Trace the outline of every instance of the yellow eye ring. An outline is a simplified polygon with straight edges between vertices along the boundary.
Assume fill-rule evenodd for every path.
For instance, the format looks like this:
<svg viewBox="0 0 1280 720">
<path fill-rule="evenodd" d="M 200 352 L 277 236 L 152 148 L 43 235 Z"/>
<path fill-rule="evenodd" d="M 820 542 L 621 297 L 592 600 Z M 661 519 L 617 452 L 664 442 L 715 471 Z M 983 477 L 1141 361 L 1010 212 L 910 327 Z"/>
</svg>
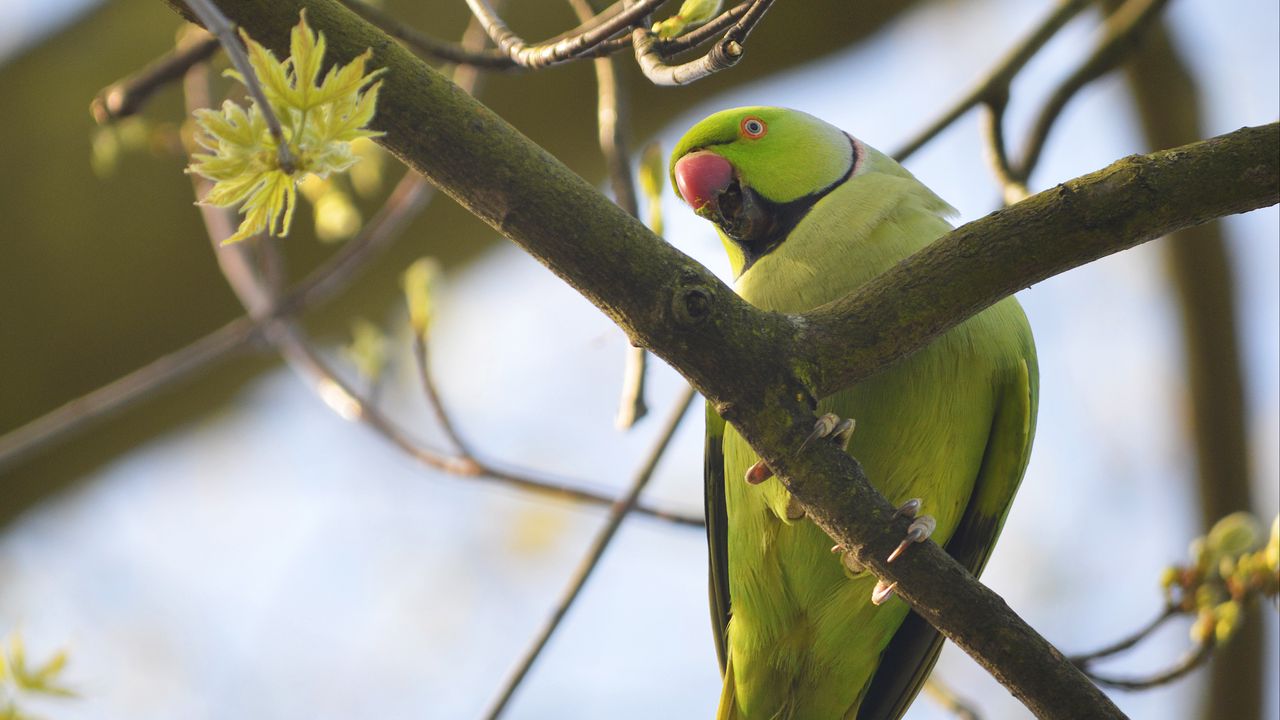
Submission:
<svg viewBox="0 0 1280 720">
<path fill-rule="evenodd" d="M 764 136 L 768 132 L 767 124 L 761 119 L 755 116 L 745 116 L 740 123 L 740 130 L 743 136 L 749 139 L 758 139 Z"/>
</svg>

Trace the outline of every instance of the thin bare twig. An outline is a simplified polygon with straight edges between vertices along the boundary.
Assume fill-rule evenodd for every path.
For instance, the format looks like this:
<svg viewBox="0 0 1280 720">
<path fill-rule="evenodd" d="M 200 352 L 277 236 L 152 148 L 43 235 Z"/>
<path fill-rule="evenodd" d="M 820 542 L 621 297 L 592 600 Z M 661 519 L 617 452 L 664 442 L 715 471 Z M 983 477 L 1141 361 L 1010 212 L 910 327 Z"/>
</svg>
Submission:
<svg viewBox="0 0 1280 720">
<path fill-rule="evenodd" d="M 211 57 L 221 44 L 219 38 L 201 32 L 202 38 L 188 42 L 154 61 L 141 70 L 104 88 L 91 102 L 91 113 L 98 124 L 103 125 L 123 119 L 139 112 L 156 91 L 180 79 L 190 67 Z"/>
<path fill-rule="evenodd" d="M 943 131 L 969 110 L 985 101 L 989 102 L 1002 96 L 1007 97 L 1013 79 L 1050 39 L 1056 35 L 1066 24 L 1090 4 L 1090 0 L 1063 0 L 1048 17 L 1010 51 L 982 81 L 929 126 L 921 131 L 893 155 L 900 162 L 905 160 Z"/>
<path fill-rule="evenodd" d="M 773 0 L 752 0 L 742 14 L 708 52 L 696 59 L 677 65 L 668 65 L 664 60 L 654 35 L 644 28 L 637 28 L 632 33 L 632 43 L 638 65 L 645 76 L 656 85 L 675 86 L 688 84 L 733 66 L 742 58 L 746 38 L 772 4 Z"/>
<path fill-rule="evenodd" d="M 512 69 L 518 67 L 514 60 L 504 52 L 493 48 L 469 49 L 468 43 L 454 43 L 431 37 L 402 22 L 386 11 L 359 0 L 338 0 L 342 5 L 421 55 L 432 59 L 490 69 Z"/>
<path fill-rule="evenodd" d="M 1138 40 L 1169 0 L 1129 0 L 1108 18 L 1105 34 L 1096 49 L 1066 78 L 1058 85 L 1043 106 L 1030 131 L 1020 163 L 1014 171 L 1013 178 L 1025 184 L 1038 163 L 1050 132 L 1068 103 L 1082 88 L 1116 67 L 1136 45 Z"/>
<path fill-rule="evenodd" d="M 1070 662 L 1084 669 L 1093 661 L 1120 653 L 1136 645 L 1160 627 L 1168 620 L 1178 614 L 1180 610 L 1175 606 L 1167 604 L 1160 614 L 1141 628 L 1125 638 L 1092 652 L 1067 657 Z"/>
<path fill-rule="evenodd" d="M 71 434 L 180 382 L 216 361 L 248 346 L 258 337 L 259 325 L 247 317 L 240 317 L 182 348 L 159 358 L 110 383 L 72 400 L 0 436 L 0 473 Z"/>
<path fill-rule="evenodd" d="M 186 4 L 199 19 L 206 29 L 220 41 L 233 65 L 243 78 L 247 89 L 254 101 L 258 105 L 278 150 L 278 162 L 281 170 L 287 173 L 292 173 L 295 167 L 292 155 L 283 133 L 283 128 L 266 98 L 235 32 L 235 27 L 210 0 L 186 0 Z"/>
<path fill-rule="evenodd" d="M 1008 93 L 1002 93 L 983 101 L 984 112 L 984 121 L 989 161 L 996 176 L 1002 187 L 1004 203 L 1008 205 L 1024 199 L 1029 193 L 1024 182 L 1016 178 L 1007 151 L 1004 128 L 1004 119 L 1008 101 Z"/>
<path fill-rule="evenodd" d="M 952 688 L 940 681 L 935 673 L 926 680 L 923 689 L 926 694 L 943 709 L 951 713 L 961 720 L 981 720 L 981 717 L 971 704 L 957 695 Z"/>
<path fill-rule="evenodd" d="M 639 0 L 619 10 L 613 9 L 625 4 L 625 0 L 620 0 L 614 7 L 599 14 L 567 33 L 560 39 L 534 45 L 530 45 L 512 31 L 508 27 L 487 0 L 466 0 L 474 16 L 480 20 L 496 46 L 520 66 L 535 69 L 545 67 L 572 59 L 596 47 L 618 33 L 635 26 L 638 21 L 667 0 Z"/>
<path fill-rule="evenodd" d="M 1214 647 L 1212 636 L 1210 637 L 1185 654 L 1178 662 L 1165 671 L 1143 678 L 1124 678 L 1101 675 L 1087 668 L 1081 668 L 1085 675 L 1101 686 L 1125 690 L 1142 690 L 1170 683 L 1184 676 L 1207 662 L 1212 655 Z"/>
<path fill-rule="evenodd" d="M 502 688 L 497 699 L 484 716 L 490 720 L 494 720 L 500 716 L 587 582 L 626 516 L 635 507 L 637 499 L 649 481 L 675 434 L 696 394 L 692 388 L 686 388 L 677 400 L 673 410 L 650 452 L 636 473 L 626 494 L 611 506 L 608 519 L 595 538 L 590 549 L 581 562 L 548 620 Z"/>
<path fill-rule="evenodd" d="M 430 370 L 428 345 L 425 335 L 415 332 L 413 336 L 413 350 L 421 384 L 428 404 L 432 409 L 441 428 L 457 454 L 470 459 L 473 455 L 467 444 L 458 433 L 449 415 L 445 410 Z"/>
<path fill-rule="evenodd" d="M 598 140 L 610 180 L 615 202 L 633 217 L 638 217 L 638 206 L 634 179 L 630 165 L 631 154 L 627 138 L 625 101 L 615 61 L 607 56 L 593 60 L 597 84 L 597 110 Z M 647 352 L 641 347 L 628 346 L 619 408 L 614 424 L 621 429 L 628 429 L 647 414 L 644 391 Z M 591 19 L 593 11 L 585 0 L 569 0 L 581 23 L 585 23 Z"/>
</svg>

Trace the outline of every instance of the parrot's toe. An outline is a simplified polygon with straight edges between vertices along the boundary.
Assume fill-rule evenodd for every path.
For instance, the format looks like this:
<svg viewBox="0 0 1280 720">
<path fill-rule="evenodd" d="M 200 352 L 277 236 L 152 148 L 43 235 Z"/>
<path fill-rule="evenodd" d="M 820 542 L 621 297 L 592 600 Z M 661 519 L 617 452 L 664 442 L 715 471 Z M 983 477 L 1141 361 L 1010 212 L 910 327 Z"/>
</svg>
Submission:
<svg viewBox="0 0 1280 720">
<path fill-rule="evenodd" d="M 816 421 L 813 431 L 809 434 L 801 445 L 801 450 L 811 442 L 823 438 L 827 438 L 839 444 L 842 449 L 847 449 L 856 425 L 855 419 L 843 419 L 832 413 L 825 413 Z"/>
<path fill-rule="evenodd" d="M 901 515 L 914 518 L 913 522 L 909 525 L 906 536 L 889 556 L 886 562 L 893 562 L 912 544 L 922 542 L 931 536 L 936 528 L 936 519 L 929 515 L 916 516 L 923 502 L 918 498 L 912 498 L 897 508 L 895 515 Z"/>
<path fill-rule="evenodd" d="M 886 584 L 883 580 L 879 580 L 871 593 L 871 602 L 877 606 L 882 605 L 894 596 L 897 583 Z"/>
</svg>

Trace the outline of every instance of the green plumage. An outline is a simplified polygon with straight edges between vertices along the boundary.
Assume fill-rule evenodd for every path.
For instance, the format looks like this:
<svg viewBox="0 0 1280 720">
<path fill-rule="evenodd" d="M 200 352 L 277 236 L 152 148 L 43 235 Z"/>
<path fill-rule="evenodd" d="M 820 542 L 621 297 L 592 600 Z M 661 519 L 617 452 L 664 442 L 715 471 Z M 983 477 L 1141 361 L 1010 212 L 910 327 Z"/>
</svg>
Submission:
<svg viewBox="0 0 1280 720">
<path fill-rule="evenodd" d="M 876 579 L 868 573 L 850 575 L 830 549 L 833 541 L 808 520 L 787 521 L 788 493 L 776 478 L 753 487 L 742 478 L 757 457 L 740 435 L 708 408 L 706 486 L 712 608 L 725 683 L 719 718 L 821 720 L 833 718 L 900 718 L 936 660 L 941 638 L 926 624 L 912 616 L 899 598 L 877 608 L 869 601 Z M 945 218 L 953 210 L 894 161 L 827 124 L 797 111 L 758 107 L 719 112 L 690 129 L 673 154 L 673 173 L 687 198 L 697 194 L 699 178 L 681 158 L 708 152 L 729 161 L 733 177 L 700 212 L 718 223 L 736 276 L 735 291 L 761 309 L 795 314 L 842 297 L 951 229 Z M 932 538 L 976 574 L 985 564 L 1026 466 L 1034 430 L 1038 383 L 1036 358 L 1029 326 L 1018 304 L 1010 297 L 956 327 L 924 349 L 863 382 L 821 400 L 820 409 L 858 422 L 849 450 L 860 461 L 872 483 L 895 505 L 917 496 L 938 524 Z M 722 167 L 714 157 L 703 164 Z"/>
</svg>

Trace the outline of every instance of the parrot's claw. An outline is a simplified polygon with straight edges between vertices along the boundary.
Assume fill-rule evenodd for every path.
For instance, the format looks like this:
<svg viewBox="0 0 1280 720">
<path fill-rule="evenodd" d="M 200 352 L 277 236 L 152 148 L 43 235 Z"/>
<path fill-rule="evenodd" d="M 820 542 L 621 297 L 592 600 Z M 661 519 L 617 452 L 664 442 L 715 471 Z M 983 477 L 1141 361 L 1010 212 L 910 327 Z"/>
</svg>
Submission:
<svg viewBox="0 0 1280 720">
<path fill-rule="evenodd" d="M 893 562 L 912 544 L 922 542 L 932 535 L 936 527 L 936 520 L 931 516 L 927 515 L 915 516 L 922 505 L 920 498 L 913 498 L 902 504 L 895 512 L 895 516 L 900 515 L 915 518 L 908 528 L 906 536 L 888 557 L 886 562 Z"/>
<path fill-rule="evenodd" d="M 871 602 L 877 606 L 882 605 L 894 596 L 897 583 L 886 584 L 883 580 L 879 580 L 871 593 Z"/>
<path fill-rule="evenodd" d="M 755 485 L 761 484 L 773 476 L 772 472 L 763 460 L 759 460 L 748 469 L 745 475 L 745 479 L 748 484 Z"/>
<path fill-rule="evenodd" d="M 812 431 L 801 444 L 803 450 L 810 442 L 824 438 L 828 438 L 837 443 L 846 451 L 857 423 L 852 419 L 842 419 L 832 413 L 827 413 L 818 418 Z"/>
<path fill-rule="evenodd" d="M 913 498 L 906 501 L 895 510 L 894 516 L 915 517 L 922 506 L 923 502 L 920 498 Z"/>
</svg>

